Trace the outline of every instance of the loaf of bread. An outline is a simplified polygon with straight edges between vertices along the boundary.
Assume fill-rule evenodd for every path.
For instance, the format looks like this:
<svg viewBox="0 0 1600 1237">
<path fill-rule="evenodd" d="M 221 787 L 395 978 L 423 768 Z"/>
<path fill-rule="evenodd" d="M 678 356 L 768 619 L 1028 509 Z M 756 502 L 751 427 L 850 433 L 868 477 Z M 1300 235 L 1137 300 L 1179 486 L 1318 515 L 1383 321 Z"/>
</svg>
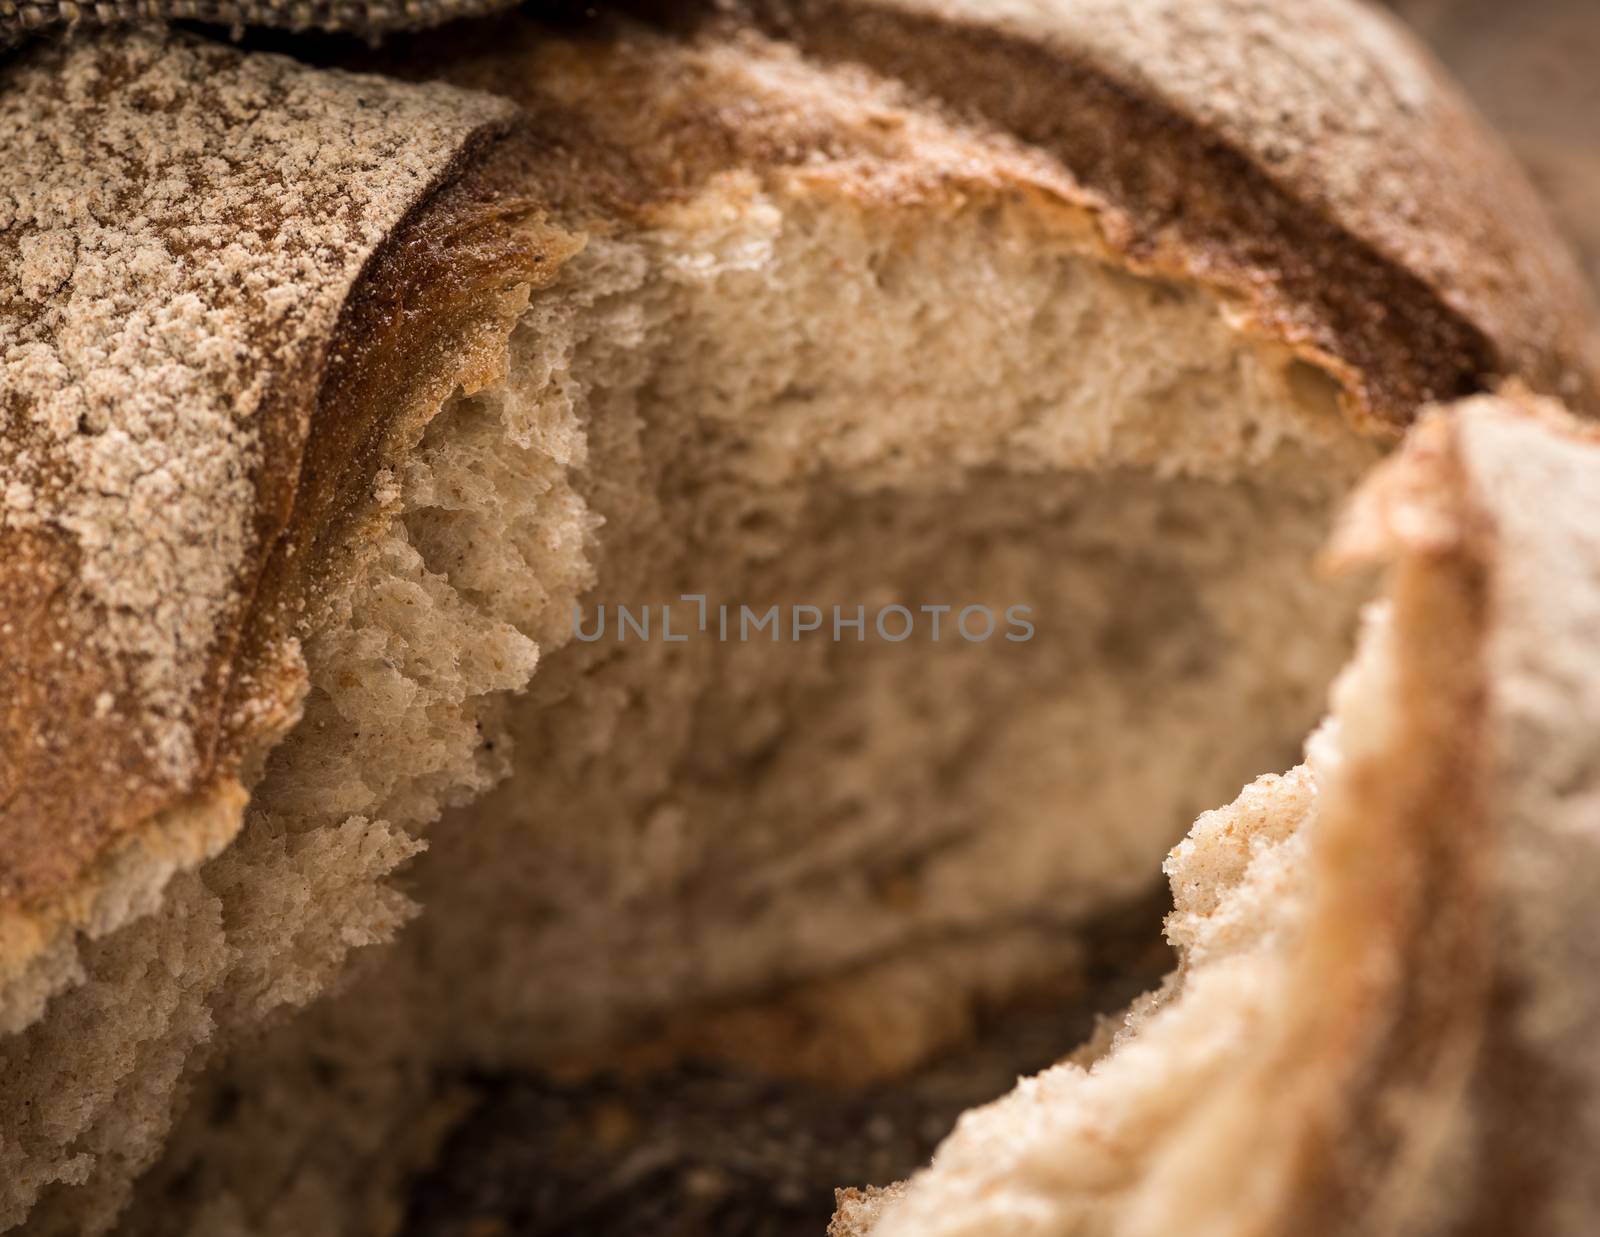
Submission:
<svg viewBox="0 0 1600 1237">
<path fill-rule="evenodd" d="M 1593 1154 L 1600 1141 L 1600 998 L 1593 890 L 1600 868 L 1596 815 L 1600 694 L 1591 664 L 1600 608 L 1600 546 L 1595 527 L 1600 438 L 1549 405 L 1515 393 L 1431 413 L 1360 491 L 1332 547 L 1335 561 L 1382 561 L 1386 587 L 1300 768 L 1253 782 L 1230 807 L 1204 815 L 1166 861 L 1175 908 L 1166 926 L 1181 962 L 1163 988 L 1137 1003 L 1110 1035 L 985 1110 L 968 1114 L 925 1172 L 900 1190 L 846 1194 L 833 1233 L 928 1237 L 988 1234 L 1318 1234 L 1593 1233 L 1600 1218 Z"/>
<path fill-rule="evenodd" d="M 562 32 L 512 18 L 384 51 L 382 77 L 312 67 L 175 33 L 100 35 L 25 49 L 0 76 L 0 481 L 0 1223 L 60 1232 L 108 1229 L 159 1152 L 185 1096 L 226 1091 L 229 1103 L 198 1103 L 127 1222 L 158 1231 L 353 1231 L 393 1123 L 430 1063 L 557 1068 L 650 1039 L 841 1078 L 893 1070 L 962 1026 L 973 1000 L 1009 993 L 1070 958 L 1094 917 L 1140 893 L 1196 811 L 1291 758 L 1346 653 L 1365 584 L 1319 585 L 1310 566 L 1341 498 L 1423 406 L 1515 380 L 1586 410 L 1596 401 L 1592 307 L 1513 162 L 1390 20 L 1340 0 L 1269 9 L 1245 0 L 1096 0 L 994 7 L 971 0 L 754 0 L 646 22 L 604 17 Z M 302 1022 L 280 1025 L 422 906 L 400 944 Z"/>
</svg>

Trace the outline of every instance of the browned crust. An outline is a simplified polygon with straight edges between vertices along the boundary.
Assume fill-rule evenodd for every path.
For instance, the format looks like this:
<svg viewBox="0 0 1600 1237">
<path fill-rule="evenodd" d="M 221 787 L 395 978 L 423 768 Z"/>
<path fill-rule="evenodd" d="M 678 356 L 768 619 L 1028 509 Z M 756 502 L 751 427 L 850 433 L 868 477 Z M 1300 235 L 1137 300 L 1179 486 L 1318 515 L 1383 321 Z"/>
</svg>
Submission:
<svg viewBox="0 0 1600 1237">
<path fill-rule="evenodd" d="M 236 771 L 247 737 L 280 730 L 293 701 L 226 711 L 227 681 L 242 668 L 239 645 L 270 550 L 289 522 L 319 395 L 341 364 L 331 358 L 341 306 L 387 235 L 408 225 L 506 113 L 502 104 L 440 88 L 419 89 L 331 74 L 174 35 L 87 39 L 67 48 L 42 48 L 10 67 L 0 87 L 8 124 L 35 125 L 30 146 L 0 168 L 0 266 L 14 273 L 0 288 L 0 362 L 6 369 L 0 484 L 11 495 L 0 517 L 0 904 L 34 910 L 66 891 L 103 852 L 168 806 Z M 209 415 L 195 435 L 240 492 L 185 494 L 180 476 L 170 504 L 138 499 L 107 508 L 82 462 L 96 435 L 124 434 L 130 466 L 143 459 L 140 435 L 153 435 L 155 471 L 186 463 L 160 456 L 175 421 Z M 103 363 L 82 322 L 158 320 L 169 304 L 199 307 L 162 355 L 160 337 L 127 364 Z M 119 561 L 122 581 L 149 594 L 149 612 L 116 593 L 98 595 L 86 574 L 86 545 L 97 547 L 147 511 L 155 530 Z M 51 422 L 53 410 L 106 380 L 117 383 L 104 413 L 90 406 L 76 425 Z M 29 281 L 40 245 L 60 237 L 72 254 L 53 286 Z M 208 215 L 174 194 L 169 177 L 187 177 L 198 199 L 226 208 L 215 249 L 203 231 Z M 161 518 L 214 501 L 217 529 L 237 521 L 237 539 Z M 173 578 L 183 589 L 188 555 L 216 576 L 167 603 L 160 582 Z M 82 376 L 37 380 L 23 368 L 44 354 Z M 63 205 L 51 159 L 81 181 L 82 202 Z M 144 295 L 138 278 L 117 284 L 115 262 L 152 264 Z M 231 285 L 226 269 L 229 240 L 241 255 Z M 111 256 L 99 266 L 83 258 L 92 243 Z M 145 407 L 143 421 L 117 420 L 123 408 Z"/>
<path fill-rule="evenodd" d="M 1492 520 L 1476 506 L 1449 416 L 1438 413 L 1415 428 L 1402 450 L 1365 483 L 1335 546 L 1336 559 L 1390 561 L 1388 591 L 1393 612 L 1394 726 L 1381 747 L 1353 760 L 1316 842 L 1315 862 L 1322 876 L 1305 947 L 1291 970 L 1301 988 L 1291 1000 L 1296 1026 L 1283 1039 L 1289 1054 L 1264 1074 L 1287 1070 L 1304 1081 L 1282 1209 L 1261 1231 L 1380 1236 L 1417 1232 L 1435 1199 L 1440 1138 L 1457 1127 L 1466 1091 L 1482 1053 L 1483 1014 L 1494 978 L 1492 824 L 1486 760 L 1490 567 L 1494 553 Z"/>
<path fill-rule="evenodd" d="M 1404 427 L 1421 405 L 1487 389 L 1508 373 L 1586 408 L 1596 406 L 1595 310 L 1574 264 L 1518 166 L 1418 48 L 1383 20 L 1341 0 L 1312 0 L 1306 20 L 1245 0 L 1145 4 L 1142 0 L 1078 0 L 1034 19 L 1003 19 L 972 0 L 749 0 L 734 6 L 689 6 L 665 19 L 675 35 L 655 41 L 637 25 L 603 21 L 573 44 L 555 42 L 528 20 L 512 19 L 429 38 L 379 61 L 389 70 L 484 88 L 534 106 L 556 77 L 604 140 L 591 146 L 620 164 L 615 209 L 685 190 L 717 168 L 799 166 L 897 150 L 895 123 L 933 114 L 971 136 L 970 173 L 1013 185 L 1030 183 L 1094 213 L 1111 257 L 1136 271 L 1209 286 L 1259 335 L 1282 341 L 1339 381 L 1356 425 L 1383 433 Z M 879 77 L 874 84 L 847 77 L 842 90 L 866 102 L 855 119 L 765 107 L 716 66 L 719 58 L 780 65 L 786 48 L 845 70 L 863 65 Z M 698 57 L 672 54 L 678 40 L 702 36 Z M 753 26 L 778 44 L 744 38 Z"/>
<path fill-rule="evenodd" d="M 1342 0 L 1280 5 L 1251 0 L 1084 0 L 1063 6 L 983 5 L 977 0 L 741 0 L 746 17 L 818 57 L 866 63 L 965 115 L 978 117 L 1050 152 L 1105 206 L 1120 244 L 1132 262 L 1210 283 L 1241 299 L 1264 330 L 1281 335 L 1340 377 L 1358 418 L 1403 427 L 1422 404 L 1482 390 L 1508 373 L 1590 411 L 1600 389 L 1591 336 L 1593 309 L 1581 278 L 1516 164 L 1419 49 L 1385 18 Z"/>
<path fill-rule="evenodd" d="M 1471 1182 L 1471 1233 L 1590 1231 L 1600 1213 L 1592 1160 L 1600 1125 L 1600 1059 L 1596 1058 L 1594 1028 L 1600 1020 L 1600 988 L 1594 983 L 1594 889 L 1600 866 L 1600 833 L 1595 826 L 1595 739 L 1600 700 L 1594 668 L 1594 638 L 1600 613 L 1594 516 L 1600 468 L 1600 429 L 1570 419 L 1559 406 L 1512 387 L 1497 400 L 1477 399 L 1458 411 L 1457 434 L 1470 469 L 1473 497 L 1495 529 L 1484 553 L 1489 590 L 1489 733 L 1486 745 L 1495 833 L 1485 867 L 1496 900 L 1493 986 L 1482 1011 L 1483 1049 L 1471 1098 L 1477 1117 L 1476 1171 Z"/>
<path fill-rule="evenodd" d="M 1549 943 L 1529 940 L 1518 898 L 1567 897 L 1567 890 L 1516 888 L 1505 875 L 1517 851 L 1549 844 L 1508 809 L 1520 788 L 1507 783 L 1508 739 L 1509 718 L 1532 699 L 1541 724 L 1570 735 L 1580 714 L 1557 708 L 1518 679 L 1529 672 L 1499 646 L 1508 626 L 1525 620 L 1530 580 L 1550 588 L 1567 586 L 1535 571 L 1518 579 L 1517 563 L 1540 552 L 1504 526 L 1514 507 L 1539 511 L 1549 460 L 1498 459 L 1493 478 L 1463 444 L 1479 427 L 1463 418 L 1540 425 L 1553 445 L 1593 449 L 1600 436 L 1524 392 L 1510 389 L 1504 396 L 1433 413 L 1362 489 L 1335 546 L 1339 560 L 1388 560 L 1395 639 L 1395 734 L 1349 770 L 1342 799 L 1330 803 L 1316 858 L 1323 879 L 1307 948 L 1296 961 L 1295 1027 L 1283 1038 L 1288 1052 L 1261 1071 L 1259 1100 L 1265 1112 L 1285 1075 L 1308 1080 L 1286 1108 L 1300 1123 L 1281 1204 L 1260 1231 L 1377 1237 L 1423 1232 L 1474 1234 L 1557 1232 L 1561 1197 L 1573 1193 L 1561 1174 L 1590 1161 L 1580 1117 L 1592 1079 L 1527 1038 L 1523 1021 L 1529 1001 L 1549 1001 L 1525 954 Z M 1566 921 L 1558 931 L 1586 941 L 1591 925 Z M 1570 518 L 1554 503 L 1532 522 Z M 1560 980 L 1584 991 L 1590 976 L 1568 972 Z M 1556 656 L 1584 658 L 1585 650 L 1567 648 Z"/>
<path fill-rule="evenodd" d="M 419 433 L 426 418 L 456 389 L 477 390 L 500 376 L 506 322 L 527 290 L 550 281 L 578 245 L 573 235 L 547 221 L 545 204 L 526 194 L 506 171 L 521 154 L 521 142 L 501 133 L 475 139 L 444 182 L 381 243 L 345 305 L 330 339 L 340 343 L 327 359 L 301 462 L 263 569 L 229 690 L 228 716 L 235 723 L 224 748 L 233 763 L 253 751 L 262 703 L 282 697 L 278 680 L 287 661 L 282 642 L 299 635 L 327 585 L 341 547 L 371 514 L 368 497 L 378 468 L 392 456 L 394 435 Z"/>
</svg>

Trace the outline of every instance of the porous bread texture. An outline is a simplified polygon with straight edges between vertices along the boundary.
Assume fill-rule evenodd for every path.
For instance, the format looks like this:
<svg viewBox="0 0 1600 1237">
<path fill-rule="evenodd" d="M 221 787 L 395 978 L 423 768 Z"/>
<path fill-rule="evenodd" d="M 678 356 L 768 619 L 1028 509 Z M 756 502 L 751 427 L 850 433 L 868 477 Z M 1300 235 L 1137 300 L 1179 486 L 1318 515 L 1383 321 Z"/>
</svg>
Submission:
<svg viewBox="0 0 1600 1237">
<path fill-rule="evenodd" d="M 584 488 L 598 525 L 599 582 L 585 604 L 656 602 L 689 593 L 763 610 L 777 604 L 1030 607 L 1037 634 L 1028 643 L 866 639 L 627 642 L 611 638 L 563 647 L 515 710 L 519 774 L 465 816 L 459 840 L 416 869 L 418 898 L 443 912 L 417 931 L 409 973 L 430 986 L 450 974 L 458 1008 L 436 1031 L 478 1059 L 524 1062 L 623 1037 L 676 1006 L 712 1005 L 965 941 L 970 956 L 946 959 L 934 1006 L 956 1005 L 998 965 L 1024 971 L 1059 953 L 1075 922 L 1135 892 L 1206 790 L 1239 782 L 1309 718 L 1346 642 L 1352 601 L 1317 597 L 1306 569 L 1332 503 L 1372 451 L 1349 437 L 1312 378 L 1303 404 L 1283 371 L 1239 344 L 1213 304 L 1182 290 L 1128 280 L 1017 212 L 977 202 L 938 220 L 841 210 L 781 181 L 772 194 L 735 185 L 713 213 L 697 203 L 651 240 L 650 266 L 594 246 L 591 261 L 645 275 L 626 311 L 642 333 L 581 323 L 571 365 L 591 454 Z M 884 1043 L 853 1043 L 864 1063 L 892 1064 L 903 1025 Z M 1268 639 L 1281 656 L 1266 664 L 1255 651 Z M 996 931 L 1004 948 L 970 948 Z"/>
<path fill-rule="evenodd" d="M 1339 419 L 1333 385 L 1195 286 L 1130 275 L 1084 214 L 1017 172 L 1040 163 L 1007 141 L 921 115 L 869 112 L 936 138 L 893 154 L 822 133 L 769 168 L 755 150 L 655 202 L 572 223 L 591 234 L 555 289 L 536 293 L 509 347 L 509 373 L 405 421 L 305 638 L 312 687 L 300 728 L 267 762 L 241 840 L 197 876 L 222 932 L 214 964 L 182 972 L 164 1025 L 107 1017 L 104 1042 L 66 1034 L 80 1019 L 145 1001 L 144 981 L 115 936 L 86 951 L 83 983 L 7 1049 L 4 1094 L 7 1220 L 47 1192 L 31 1222 L 42 1231 L 103 1228 L 161 1137 L 177 1094 L 219 1040 L 323 989 L 350 950 L 386 938 L 409 909 L 390 879 L 433 816 L 514 770 L 511 789 L 442 832 L 413 882 L 439 923 L 306 1029 L 243 1053 L 202 1092 L 239 1101 L 199 1106 L 137 1221 L 154 1229 L 335 1231 L 391 1168 L 381 1109 L 406 1111 L 428 1061 L 548 1064 L 678 1015 L 717 1034 L 712 1010 L 765 1007 L 805 990 L 822 1027 L 854 1026 L 875 1070 L 893 1068 L 959 1023 L 972 993 L 1009 990 L 1071 951 L 1083 918 L 1139 886 L 1142 868 L 1204 800 L 1283 757 L 1340 656 L 1355 597 L 1316 591 L 1304 568 L 1336 496 L 1375 452 Z M 734 602 L 921 600 L 932 589 L 1056 616 L 1029 646 L 591 645 L 570 642 L 571 602 L 639 603 L 717 589 Z M 820 75 L 796 57 L 758 58 L 754 41 L 739 46 L 782 89 Z M 686 146 L 733 141 L 723 127 L 692 119 Z M 141 928 L 158 942 L 178 939 L 174 908 Z M 46 1088 L 70 1122 L 28 1116 Z"/>
<path fill-rule="evenodd" d="M 174 1096 L 212 1038 L 215 1024 L 205 997 L 225 978 L 232 958 L 220 901 L 195 873 L 182 873 L 169 882 L 160 911 L 82 949 L 82 980 L 51 1003 L 48 1017 L 6 1042 L 0 1100 L 6 1107 L 4 1195 L 0 1222 L 10 1229 L 24 1222 L 40 1197 L 70 1191 L 72 1199 L 58 1218 L 36 1212 L 28 1231 L 69 1233 L 106 1231 L 126 1203 L 132 1179 L 152 1162 L 169 1127 Z"/>
<path fill-rule="evenodd" d="M 1203 1153 L 1205 1103 L 1278 1027 L 1308 907 L 1308 852 L 1317 842 L 1319 790 L 1341 765 L 1340 741 L 1364 710 L 1383 703 L 1384 613 L 1374 609 L 1364 641 L 1362 662 L 1342 679 L 1340 704 L 1308 747 L 1308 761 L 1285 774 L 1259 777 L 1227 807 L 1203 814 L 1163 864 L 1175 901 L 1165 929 L 1180 962 L 1163 987 L 1134 1004 L 1105 1039 L 1043 1074 L 1023 1080 L 1005 1099 L 965 1114 L 922 1175 L 865 1203 L 849 1199 L 830 1231 L 836 1237 L 976 1237 L 980 1234 L 1160 1233 L 1176 1218 L 1172 1178 Z"/>
<path fill-rule="evenodd" d="M 1354 746 L 1376 751 L 1398 740 L 1390 610 L 1383 602 L 1370 609 L 1359 656 L 1338 682 L 1331 715 L 1307 744 L 1307 762 L 1286 774 L 1260 777 L 1226 808 L 1204 814 L 1164 863 L 1175 903 L 1166 930 L 1180 963 L 1163 987 L 1131 1006 L 1114 1033 L 1073 1060 L 1023 1082 L 1004 1100 L 966 1115 L 925 1172 L 897 1189 L 895 1199 L 859 1223 L 846 1211 L 839 1230 L 860 1237 L 970 1237 L 977 1234 L 1156 1234 L 1180 1222 L 1197 1232 L 1222 1234 L 1226 1212 L 1187 1192 L 1201 1166 L 1216 1164 L 1212 1135 L 1246 1118 L 1243 1081 L 1256 1059 L 1270 1057 L 1294 1021 L 1295 969 L 1305 965 L 1307 922 L 1314 910 L 1318 855 L 1336 851 L 1323 835 L 1329 800 L 1339 801 Z M 1262 1200 L 1247 1189 L 1234 1199 L 1236 1231 L 1254 1233 Z M 1261 1164 L 1256 1184 L 1271 1200 L 1279 1168 Z M 1275 1114 L 1263 1109 L 1254 1118 L 1271 1125 Z M 1240 1175 L 1229 1174 L 1230 1187 L 1246 1185 Z"/>
<path fill-rule="evenodd" d="M 852 1187 L 835 1190 L 836 1211 L 828 1227 L 828 1237 L 864 1237 L 881 1216 L 885 1207 L 895 1201 L 903 1192 L 903 1186 L 859 1189 Z"/>
<path fill-rule="evenodd" d="M 1175 905 L 1167 930 L 1182 959 L 1163 989 L 1136 1003 L 1099 1051 L 1025 1081 L 1005 1100 L 967 1115 L 924 1172 L 889 1194 L 844 1201 L 835 1232 L 856 1237 L 1200 1233 L 1434 1234 L 1507 1231 L 1559 1235 L 1593 1232 L 1600 1204 L 1591 1161 L 1600 1136 L 1593 891 L 1600 847 L 1595 821 L 1595 721 L 1600 709 L 1592 642 L 1600 607 L 1593 517 L 1600 439 L 1552 406 L 1513 392 L 1433 414 L 1362 489 L 1334 544 L 1339 560 L 1388 560 L 1388 600 L 1373 610 L 1358 659 L 1338 682 L 1331 719 L 1311 739 L 1303 768 L 1255 783 L 1226 811 L 1206 815 L 1167 861 Z"/>
<path fill-rule="evenodd" d="M 229 1104 L 198 1103 L 133 1216 L 136 1231 L 337 1232 L 381 1209 L 394 1135 L 428 1100 L 420 1063 L 546 1067 L 600 1055 L 680 1020 L 703 1049 L 835 1075 L 892 1072 L 964 1026 L 974 997 L 1003 994 L 1072 957 L 1084 921 L 1139 891 L 1202 797 L 1288 757 L 1345 652 L 1357 594 L 1316 587 L 1308 568 L 1341 491 L 1377 450 L 1344 427 L 1327 386 L 1277 353 L 1251 346 L 1203 294 L 1122 274 L 1036 205 L 982 197 L 928 211 L 848 201 L 800 173 L 723 177 L 637 234 L 594 236 L 522 317 L 505 383 L 450 403 L 384 481 L 391 517 L 325 633 L 306 642 L 314 686 L 301 729 L 276 752 L 256 799 L 274 818 L 311 822 L 327 810 L 401 816 L 421 786 L 470 785 L 509 767 L 503 786 L 434 830 L 406 885 L 428 912 L 347 992 L 240 1055 L 205 1088 Z M 573 605 L 662 603 L 689 591 L 736 604 L 1031 604 L 1037 631 L 1030 643 L 630 640 L 572 640 Z M 467 669 L 492 650 L 525 675 L 540 656 L 526 695 L 464 712 L 425 691 L 451 651 Z M 780 1048 L 768 1024 L 717 1012 L 804 1008 L 813 1030 Z M 490 623 L 461 629 L 451 617 L 464 606 Z M 392 563 L 419 572 L 398 595 Z"/>
<path fill-rule="evenodd" d="M 230 780 L 214 791 L 161 814 L 152 827 L 112 850 L 96 867 L 86 888 L 73 899 L 70 917 L 79 927 L 68 931 L 52 916 L 9 915 L 0 918 L 0 952 L 9 962 L 0 978 L 0 1035 L 15 1034 L 38 1020 L 51 997 L 81 980 L 80 937 L 96 940 L 157 909 L 172 876 L 195 867 L 221 850 L 237 835 L 247 796 L 242 786 Z"/>
</svg>

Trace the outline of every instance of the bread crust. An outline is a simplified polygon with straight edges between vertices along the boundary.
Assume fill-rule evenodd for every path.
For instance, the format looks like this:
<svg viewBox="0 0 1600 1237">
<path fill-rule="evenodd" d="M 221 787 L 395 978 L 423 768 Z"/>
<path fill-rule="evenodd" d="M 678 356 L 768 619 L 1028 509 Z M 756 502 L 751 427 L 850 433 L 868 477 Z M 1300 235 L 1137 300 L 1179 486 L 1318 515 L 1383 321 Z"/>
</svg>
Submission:
<svg viewBox="0 0 1600 1237">
<path fill-rule="evenodd" d="M 1062 4 L 1018 0 L 743 0 L 747 17 L 817 57 L 864 62 L 962 114 L 979 118 L 1055 155 L 1099 206 L 1109 237 L 1139 266 L 1211 284 L 1236 300 L 1255 328 L 1291 341 L 1309 360 L 1338 374 L 1357 419 L 1402 428 L 1421 404 L 1485 389 L 1496 376 L 1513 374 L 1587 412 L 1600 392 L 1587 287 L 1514 161 L 1421 48 L 1388 16 L 1344 0 L 1077 0 Z"/>
<path fill-rule="evenodd" d="M 1397 640 L 1391 723 L 1342 776 L 1317 843 L 1318 894 L 1308 939 L 1291 969 L 1290 1021 L 1279 1055 L 1256 1062 L 1235 1104 L 1239 1112 L 1276 1113 L 1277 1145 L 1289 1147 L 1273 1210 L 1251 1231 L 1347 1234 L 1590 1232 L 1600 1204 L 1590 1168 L 1599 1108 L 1591 1035 L 1596 1016 L 1589 903 L 1600 850 L 1588 810 L 1597 693 L 1588 646 L 1599 601 L 1586 570 L 1595 558 L 1590 512 L 1600 436 L 1553 404 L 1516 387 L 1433 412 L 1358 493 L 1330 554 L 1332 564 L 1386 563 Z M 1242 1134 L 1217 1156 L 1252 1164 L 1274 1138 Z"/>
<path fill-rule="evenodd" d="M 66 896 L 104 853 L 168 808 L 236 775 L 243 755 L 293 720 L 293 691 L 255 692 L 226 711 L 230 680 L 264 649 L 240 649 L 267 559 L 290 522 L 320 390 L 343 361 L 335 346 L 341 310 L 389 235 L 404 225 L 508 114 L 504 103 L 439 86 L 420 88 L 310 69 L 278 57 L 250 56 L 184 35 L 139 33 L 42 48 L 8 67 L 0 87 L 0 124 L 10 136 L 0 175 L 0 802 L 0 907 L 25 914 Z"/>
</svg>

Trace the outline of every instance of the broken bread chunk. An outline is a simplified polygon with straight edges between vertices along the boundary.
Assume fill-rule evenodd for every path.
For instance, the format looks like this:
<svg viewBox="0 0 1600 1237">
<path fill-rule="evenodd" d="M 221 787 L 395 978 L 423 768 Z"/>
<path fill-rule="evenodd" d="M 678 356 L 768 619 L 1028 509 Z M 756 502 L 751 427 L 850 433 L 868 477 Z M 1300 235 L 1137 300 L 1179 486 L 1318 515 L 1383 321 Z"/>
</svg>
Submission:
<svg viewBox="0 0 1600 1237">
<path fill-rule="evenodd" d="M 896 1192 L 844 1199 L 835 1233 L 940 1237 L 986 1233 L 1117 1234 L 1592 1232 L 1600 1212 L 1591 1159 L 1600 1128 L 1592 887 L 1600 866 L 1592 767 L 1599 702 L 1591 645 L 1600 610 L 1593 525 L 1600 439 L 1551 404 L 1514 392 L 1431 412 L 1359 492 L 1333 545 L 1336 560 L 1384 562 L 1386 587 L 1300 768 L 1252 783 L 1230 807 L 1204 815 L 1166 861 L 1175 904 L 1166 929 L 1182 960 L 1163 988 L 1134 1004 L 1110 1039 L 963 1119 L 927 1169 Z"/>
<path fill-rule="evenodd" d="M 1382 142 L 1327 130 L 1343 161 L 1395 189 L 1395 135 L 1408 133 L 1410 193 L 1446 192 L 1448 212 L 1369 213 L 1319 159 L 1282 169 L 1229 119 L 1202 116 L 1159 25 L 1211 15 L 1219 70 L 1234 65 L 1235 2 L 1160 8 L 1143 74 L 1095 23 L 1045 31 L 931 5 L 833 6 L 863 24 L 858 57 L 831 43 L 818 5 L 718 8 L 666 26 L 612 19 L 570 33 L 518 19 L 399 54 L 409 85 L 149 32 L 33 48 L 5 66 L 0 101 L 25 156 L 0 166 L 4 275 L 0 672 L 0 1223 L 93 1232 L 113 1224 L 188 1093 L 215 1085 L 303 1123 L 219 1136 L 202 1105 L 169 1166 L 241 1225 L 267 1225 L 312 1172 L 327 1225 L 373 1146 L 313 1105 L 281 1105 L 255 1065 L 296 1057 L 242 1036 L 312 1001 L 422 906 L 430 912 L 316 1024 L 395 1077 L 415 1080 L 431 1062 L 552 1067 L 655 1035 L 722 1032 L 772 1059 L 767 1013 L 803 1008 L 810 1068 L 890 1072 L 962 1024 L 971 1000 L 1013 991 L 1073 952 L 1084 922 L 1138 893 L 1196 811 L 1292 752 L 1344 656 L 1364 588 L 1319 586 L 1307 566 L 1342 495 L 1425 399 L 1511 377 L 1584 396 L 1588 311 L 1575 274 L 1504 155 L 1397 33 L 1352 5 L 1318 4 L 1359 78 L 1396 87 Z M 662 636 L 664 606 L 821 613 L 829 624 Z M 1238 102 L 1296 144 L 1326 120 L 1323 104 L 1265 72 Z M 1042 124 L 1049 101 L 1094 105 L 1148 174 L 1104 157 L 1087 133 Z M 943 73 L 951 46 L 1017 66 L 1007 98 Z M 591 640 L 594 616 L 624 607 L 658 626 Z M 877 621 L 896 606 L 919 624 L 903 642 Z M 999 625 L 974 639 L 967 609 Z"/>
</svg>

